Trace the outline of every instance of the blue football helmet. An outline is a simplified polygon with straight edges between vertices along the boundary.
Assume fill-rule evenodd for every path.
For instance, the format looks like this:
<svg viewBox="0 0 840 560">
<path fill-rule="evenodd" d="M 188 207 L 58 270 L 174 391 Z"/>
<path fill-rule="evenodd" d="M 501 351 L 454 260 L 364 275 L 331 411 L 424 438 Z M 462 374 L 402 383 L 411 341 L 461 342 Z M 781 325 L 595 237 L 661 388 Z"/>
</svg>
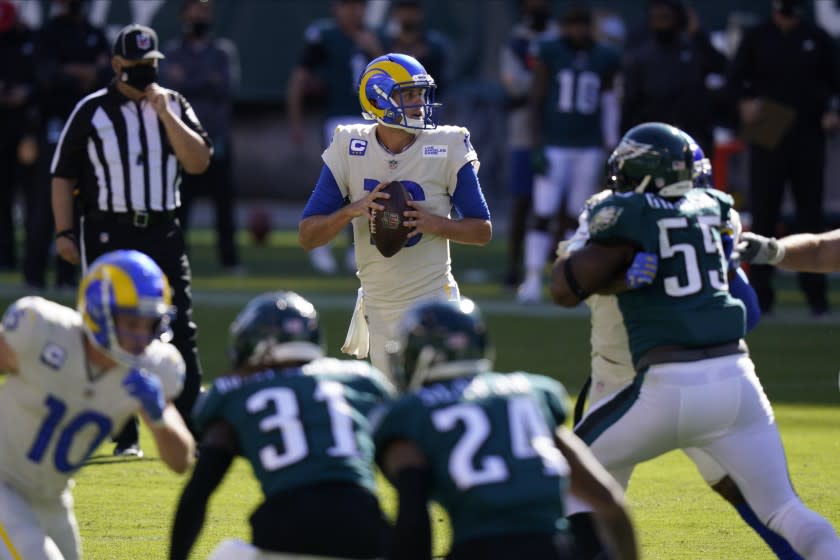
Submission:
<svg viewBox="0 0 840 560">
<path fill-rule="evenodd" d="M 234 368 L 267 368 L 287 362 L 308 362 L 324 356 L 324 345 L 317 312 L 313 304 L 295 292 L 281 292 L 264 293 L 252 299 L 240 312 L 230 326 L 229 357 Z"/>
<path fill-rule="evenodd" d="M 116 328 L 116 314 L 125 314 L 155 319 L 155 326 L 148 339 L 159 338 L 168 333 L 169 324 L 174 312 L 171 302 L 171 291 L 167 278 L 156 263 L 144 253 L 133 250 L 119 250 L 104 254 L 94 261 L 82 279 L 78 295 L 77 309 L 82 317 L 84 330 L 91 342 L 116 361 L 131 367 L 136 366 L 138 356 L 123 348 L 119 342 L 119 335 Z"/>
<path fill-rule="evenodd" d="M 712 168 L 710 159 L 705 156 L 704 152 L 697 142 L 687 133 L 684 130 L 683 132 L 688 142 L 693 155 L 693 179 L 695 188 L 713 188 L 712 175 Z"/>
<path fill-rule="evenodd" d="M 392 53 L 377 57 L 367 65 L 360 79 L 358 91 L 364 119 L 373 120 L 386 126 L 403 129 L 411 132 L 426 129 L 433 129 L 437 126 L 432 117 L 433 109 L 442 105 L 434 102 L 435 84 L 434 80 L 416 59 L 408 55 Z M 407 104 L 404 100 L 404 91 L 418 88 L 422 95 L 422 102 Z M 419 108 L 421 112 L 419 117 L 411 117 L 406 111 Z"/>
<path fill-rule="evenodd" d="M 484 322 L 475 303 L 466 297 L 458 301 L 436 300 L 421 301 L 410 308 L 403 317 L 398 328 L 398 340 L 387 343 L 386 348 L 394 375 L 402 387 L 409 390 L 417 388 L 428 382 L 439 381 L 488 371 L 492 366 L 491 351 Z"/>
</svg>

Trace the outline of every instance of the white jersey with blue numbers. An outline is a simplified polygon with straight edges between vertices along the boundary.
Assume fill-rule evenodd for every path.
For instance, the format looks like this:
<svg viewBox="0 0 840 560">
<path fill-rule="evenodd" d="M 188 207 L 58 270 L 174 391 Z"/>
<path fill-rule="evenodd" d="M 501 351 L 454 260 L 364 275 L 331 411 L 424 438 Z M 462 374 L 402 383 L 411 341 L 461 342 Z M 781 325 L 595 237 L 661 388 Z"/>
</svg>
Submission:
<svg viewBox="0 0 840 560">
<path fill-rule="evenodd" d="M 380 182 L 401 181 L 414 199 L 427 212 L 448 217 L 452 209 L 451 198 L 456 188 L 458 171 L 468 162 L 478 166 L 477 155 L 470 142 L 468 129 L 462 127 L 440 126 L 435 129 L 419 131 L 415 142 L 400 154 L 392 154 L 382 147 L 375 136 L 376 124 L 363 125 L 343 125 L 336 128 L 332 142 L 321 156 L 333 175 L 342 194 L 352 202 L 362 198 Z M 412 300 L 453 283 L 448 239 L 426 233 L 410 238 L 405 248 L 389 259 L 381 255 L 370 240 L 368 220 L 364 216 L 353 219 L 356 258 L 359 276 L 367 301 L 391 304 Z"/>
<path fill-rule="evenodd" d="M 30 500 L 48 500 L 57 498 L 66 486 L 68 480 L 106 438 L 121 429 L 130 416 L 138 412 L 140 404 L 120 385 L 129 368 L 119 365 L 98 375 L 87 362 L 81 315 L 75 310 L 38 297 L 25 297 L 12 304 L 4 314 L 1 334 L 18 357 L 18 373 L 9 375 L 0 390 L 0 478 Z M 146 350 L 143 358 L 148 370 L 160 378 L 166 397 L 169 401 L 181 392 L 184 373 L 184 362 L 179 352 L 169 343 L 154 341 Z"/>
</svg>

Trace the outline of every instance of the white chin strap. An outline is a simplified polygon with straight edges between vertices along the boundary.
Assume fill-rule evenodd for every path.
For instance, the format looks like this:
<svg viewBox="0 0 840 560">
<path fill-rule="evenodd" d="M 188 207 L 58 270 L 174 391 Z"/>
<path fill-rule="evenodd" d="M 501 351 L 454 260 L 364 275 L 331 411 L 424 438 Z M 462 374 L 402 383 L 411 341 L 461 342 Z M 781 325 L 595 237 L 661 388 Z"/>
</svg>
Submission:
<svg viewBox="0 0 840 560">
<path fill-rule="evenodd" d="M 248 364 L 252 366 L 266 366 L 278 363 L 297 361 L 309 362 L 324 357 L 324 352 L 322 347 L 314 343 L 298 341 L 278 344 L 273 344 L 269 347 L 261 348 L 259 343 L 248 360 Z"/>
</svg>

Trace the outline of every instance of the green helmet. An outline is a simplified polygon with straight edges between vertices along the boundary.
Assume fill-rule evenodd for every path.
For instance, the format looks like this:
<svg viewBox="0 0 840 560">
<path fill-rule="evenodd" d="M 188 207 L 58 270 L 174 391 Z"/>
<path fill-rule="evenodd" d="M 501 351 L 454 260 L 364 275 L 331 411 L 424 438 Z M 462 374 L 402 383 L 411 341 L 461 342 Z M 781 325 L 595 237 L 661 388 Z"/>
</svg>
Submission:
<svg viewBox="0 0 840 560">
<path fill-rule="evenodd" d="M 293 292 L 274 292 L 260 295 L 251 300 L 241 311 L 230 326 L 229 357 L 234 368 L 251 367 L 270 367 L 285 362 L 308 362 L 324 356 L 322 337 L 317 313 L 314 307 L 308 300 Z"/>
<path fill-rule="evenodd" d="M 621 192 L 651 192 L 667 198 L 676 198 L 682 196 L 694 186 L 693 179 L 694 154 L 684 134 L 680 129 L 664 123 L 651 122 L 638 125 L 628 131 L 608 159 L 608 186 L 614 190 Z"/>
<path fill-rule="evenodd" d="M 458 301 L 434 300 L 420 302 L 409 309 L 403 317 L 398 330 L 399 338 L 398 344 L 386 344 L 395 376 L 404 388 L 414 389 L 427 382 L 474 374 L 489 370 L 491 366 L 486 328 L 477 306 L 466 297 Z"/>
</svg>

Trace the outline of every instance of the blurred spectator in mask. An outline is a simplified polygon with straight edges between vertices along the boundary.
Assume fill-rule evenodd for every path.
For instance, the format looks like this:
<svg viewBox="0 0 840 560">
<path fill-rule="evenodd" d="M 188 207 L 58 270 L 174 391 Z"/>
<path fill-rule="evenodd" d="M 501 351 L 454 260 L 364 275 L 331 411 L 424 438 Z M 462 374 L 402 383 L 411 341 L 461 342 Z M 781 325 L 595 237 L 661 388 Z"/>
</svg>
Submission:
<svg viewBox="0 0 840 560">
<path fill-rule="evenodd" d="M 227 272 L 238 273 L 241 269 L 235 238 L 234 202 L 235 198 L 232 169 L 233 148 L 232 143 L 232 96 L 239 83 L 239 59 L 236 47 L 230 40 L 213 37 L 210 32 L 213 21 L 213 5 L 211 1 L 184 0 L 181 6 L 180 17 L 183 31 L 182 37 L 169 43 L 164 49 L 165 58 L 162 63 L 163 85 L 181 92 L 189 101 L 213 142 L 214 150 L 209 168 L 201 175 L 183 174 L 179 215 L 182 228 L 186 231 L 189 222 L 191 203 L 196 196 L 203 195 L 210 197 L 214 203 L 217 248 L 221 264 Z"/>
<path fill-rule="evenodd" d="M 716 117 L 716 96 L 720 95 L 726 69 L 726 58 L 712 46 L 708 34 L 702 29 L 695 13 L 680 0 L 649 0 L 647 8 L 647 31 L 638 46 L 626 55 L 624 67 L 624 89 L 621 128 L 623 133 L 641 122 L 656 121 L 668 123 L 683 129 L 693 137 L 710 157 L 713 150 L 713 129 Z"/>
<path fill-rule="evenodd" d="M 750 206 L 753 232 L 767 236 L 775 236 L 786 184 L 790 183 L 796 213 L 793 233 L 823 232 L 823 197 L 825 162 L 825 133 L 839 129 L 840 81 L 837 70 L 837 45 L 825 31 L 802 17 L 805 2 L 794 0 L 773 0 L 770 20 L 745 31 L 732 64 L 730 82 L 739 106 L 743 135 L 750 144 Z M 799 283 L 813 315 L 818 316 L 828 312 L 827 283 L 824 274 L 799 273 Z M 751 282 L 756 291 L 762 312 L 772 311 L 775 297 L 772 285 L 773 266 L 753 265 L 750 270 Z"/>
<path fill-rule="evenodd" d="M 425 13 L 421 0 L 397 0 L 393 5 L 391 16 L 386 26 L 382 42 L 385 52 L 394 52 L 407 54 L 416 58 L 436 81 L 436 98 L 440 99 L 450 76 L 448 64 L 450 46 L 446 37 L 440 33 L 425 27 Z"/>
<path fill-rule="evenodd" d="M 34 79 L 34 35 L 18 18 L 15 4 L 8 0 L 0 0 L 0 100 L 0 170 L 0 270 L 14 270 L 17 265 L 17 248 L 14 229 L 13 206 L 17 187 L 21 186 L 28 201 L 32 194 L 32 166 L 37 156 L 37 145 L 34 135 L 34 109 L 32 102 Z M 26 204 L 28 211 L 32 205 Z"/>
<path fill-rule="evenodd" d="M 301 148 L 304 143 L 304 99 L 312 97 L 322 96 L 324 108 L 322 147 L 328 147 L 337 124 L 367 123 L 361 116 L 357 89 L 360 76 L 368 63 L 385 52 L 376 33 L 366 28 L 364 18 L 366 6 L 365 0 L 331 0 L 332 18 L 316 20 L 309 25 L 304 33 L 304 44 L 302 54 L 290 77 L 287 94 L 287 107 L 292 143 Z M 315 269 L 324 274 L 334 274 L 339 270 L 330 243 L 309 251 L 310 262 Z M 351 243 L 346 252 L 345 265 L 347 271 L 356 272 L 355 254 Z M 352 229 L 348 229 L 348 238 L 352 240 Z"/>
<path fill-rule="evenodd" d="M 54 152 L 67 119 L 78 101 L 106 84 L 112 76 L 110 46 L 102 30 L 87 22 L 87 2 L 83 0 L 54 0 L 53 5 L 54 16 L 44 24 L 36 38 L 35 58 L 36 94 L 40 121 L 39 132 L 38 160 L 31 215 L 27 228 L 24 279 L 28 287 L 40 290 L 46 288 L 46 272 L 51 245 L 53 241 L 54 223 L 51 204 L 50 167 Z M 70 288 L 76 285 L 76 272 L 73 265 L 56 257 L 56 285 L 60 288 Z"/>
<path fill-rule="evenodd" d="M 511 199 L 509 213 L 508 254 L 504 286 L 509 289 L 514 289 L 523 281 L 523 250 L 526 222 L 531 208 L 533 180 L 533 173 L 531 169 L 531 150 L 533 137 L 528 106 L 528 96 L 532 86 L 533 74 L 529 64 L 529 56 L 535 41 L 557 38 L 560 29 L 551 17 L 551 6 L 549 0 L 519 0 L 520 16 L 500 54 L 500 77 L 507 96 L 506 107 L 508 111 L 507 130 L 507 140 L 509 152 L 509 184 Z"/>
</svg>

